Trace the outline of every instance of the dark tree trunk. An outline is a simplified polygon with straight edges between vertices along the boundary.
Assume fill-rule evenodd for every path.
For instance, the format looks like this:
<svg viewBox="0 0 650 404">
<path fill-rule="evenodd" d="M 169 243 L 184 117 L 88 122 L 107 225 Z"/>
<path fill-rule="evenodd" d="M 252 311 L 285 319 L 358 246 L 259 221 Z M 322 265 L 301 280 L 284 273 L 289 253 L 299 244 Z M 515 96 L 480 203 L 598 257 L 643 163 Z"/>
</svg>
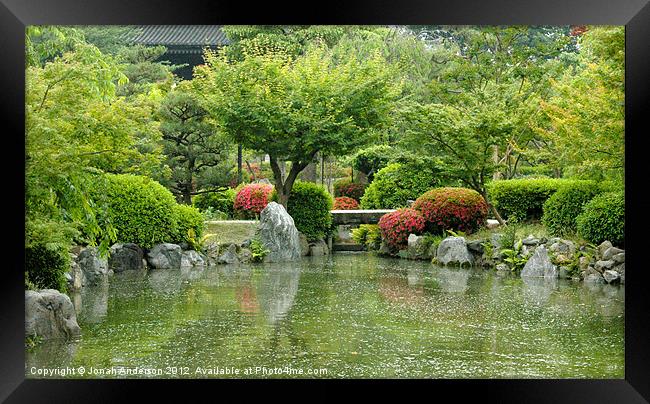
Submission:
<svg viewBox="0 0 650 404">
<path fill-rule="evenodd" d="M 497 221 L 498 221 L 500 225 L 504 225 L 506 224 L 504 220 L 499 213 L 495 207 L 490 201 L 487 195 L 487 192 L 483 191 L 480 191 L 481 196 L 484 198 L 488 206 L 488 208 L 492 213 Z"/>
<path fill-rule="evenodd" d="M 278 202 L 287 209 L 289 196 L 294 183 L 298 175 L 308 164 L 311 159 L 310 157 L 307 162 L 295 161 L 291 163 L 291 167 L 288 174 L 284 178 L 280 163 L 275 157 L 270 156 L 270 164 L 274 177 L 276 194 L 277 192 Z M 281 165 L 284 165 L 284 160 Z"/>
</svg>

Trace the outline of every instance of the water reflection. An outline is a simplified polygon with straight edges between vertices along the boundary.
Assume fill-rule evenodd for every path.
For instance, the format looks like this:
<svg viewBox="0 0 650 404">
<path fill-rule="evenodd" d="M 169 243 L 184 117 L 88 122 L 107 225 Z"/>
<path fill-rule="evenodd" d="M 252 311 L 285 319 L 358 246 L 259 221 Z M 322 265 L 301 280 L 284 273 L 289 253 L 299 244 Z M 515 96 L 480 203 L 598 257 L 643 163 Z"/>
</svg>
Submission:
<svg viewBox="0 0 650 404">
<path fill-rule="evenodd" d="M 379 258 L 368 254 L 338 254 L 332 257 L 315 257 L 288 264 L 225 265 L 202 269 L 156 270 L 115 274 L 106 284 L 84 289 L 80 295 L 71 297 L 80 311 L 81 340 L 70 344 L 43 344 L 27 354 L 27 366 L 146 366 L 160 368 L 167 366 L 232 366 L 240 369 L 250 366 L 309 368 L 328 368 L 328 377 L 602 377 L 622 377 L 624 368 L 624 286 L 592 285 L 562 280 L 524 279 L 514 275 L 500 276 L 489 270 L 436 267 L 427 262 Z"/>
</svg>

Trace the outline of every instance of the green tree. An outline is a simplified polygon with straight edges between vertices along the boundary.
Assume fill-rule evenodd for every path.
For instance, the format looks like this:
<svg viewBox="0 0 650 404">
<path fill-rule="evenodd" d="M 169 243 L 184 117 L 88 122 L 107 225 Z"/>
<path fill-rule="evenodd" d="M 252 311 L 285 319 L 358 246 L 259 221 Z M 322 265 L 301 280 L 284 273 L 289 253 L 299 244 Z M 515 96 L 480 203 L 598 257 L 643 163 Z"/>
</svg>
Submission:
<svg viewBox="0 0 650 404">
<path fill-rule="evenodd" d="M 203 191 L 196 190 L 211 184 L 215 179 L 214 173 L 221 173 L 220 184 L 225 185 L 228 179 L 225 175 L 230 169 L 224 169 L 230 146 L 225 138 L 211 121 L 206 110 L 199 103 L 195 94 L 193 94 L 188 83 L 182 83 L 173 90 L 169 92 L 160 105 L 161 131 L 167 163 L 172 168 L 172 176 L 167 185 L 175 194 L 180 196 L 184 204 L 191 204 L 191 196 Z"/>
<path fill-rule="evenodd" d="M 195 69 L 195 82 L 205 98 L 205 105 L 226 132 L 245 147 L 269 154 L 279 202 L 286 207 L 289 194 L 298 175 L 314 158 L 319 151 L 328 155 L 349 153 L 368 142 L 373 129 L 379 128 L 387 121 L 391 104 L 399 88 L 399 83 L 395 83 L 393 71 L 387 67 L 379 55 L 363 61 L 351 58 L 344 63 L 334 64 L 329 51 L 323 47 L 314 47 L 304 56 L 294 59 L 272 55 L 246 57 L 242 62 L 230 63 L 223 54 L 206 53 L 207 66 Z M 285 178 L 282 173 L 280 161 L 291 161 L 291 167 Z"/>
<path fill-rule="evenodd" d="M 559 166 L 565 166 L 567 173 L 598 180 L 612 178 L 621 181 L 624 177 L 624 45 L 624 27 L 589 27 L 580 41 L 580 64 L 576 71 L 569 70 L 558 80 L 553 80 L 551 88 L 554 94 L 550 99 L 541 101 L 542 118 L 537 123 L 535 129 L 544 143 L 544 147 L 540 149 L 540 156 Z"/>
</svg>

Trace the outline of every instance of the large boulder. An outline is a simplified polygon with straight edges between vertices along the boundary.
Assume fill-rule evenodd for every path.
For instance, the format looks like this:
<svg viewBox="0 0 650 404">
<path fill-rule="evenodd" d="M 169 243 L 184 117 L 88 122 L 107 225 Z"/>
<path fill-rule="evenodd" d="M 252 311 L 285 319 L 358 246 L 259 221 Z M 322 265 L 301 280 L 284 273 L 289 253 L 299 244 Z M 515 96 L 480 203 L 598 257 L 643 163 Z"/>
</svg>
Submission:
<svg viewBox="0 0 650 404">
<path fill-rule="evenodd" d="M 165 269 L 180 268 L 181 264 L 182 250 L 180 246 L 176 244 L 165 243 L 155 245 L 152 249 L 149 250 L 146 258 L 149 265 L 156 269 Z"/>
<path fill-rule="evenodd" d="M 439 244 L 436 255 L 438 263 L 445 265 L 454 265 L 473 264 L 473 259 L 472 255 L 468 250 L 466 242 L 463 237 L 448 237 Z"/>
<path fill-rule="evenodd" d="M 429 251 L 429 247 L 424 236 L 419 236 L 414 234 L 410 234 L 408 238 L 407 258 L 414 259 L 431 259 Z"/>
<path fill-rule="evenodd" d="M 558 255 L 564 255 L 569 257 L 573 256 L 576 250 L 576 246 L 572 241 L 568 240 L 557 239 L 557 242 L 553 238 L 554 242 L 550 243 L 551 240 L 549 240 L 550 245 L 549 250 L 552 253 Z"/>
<path fill-rule="evenodd" d="M 38 291 L 29 290 L 25 291 L 25 330 L 27 336 L 37 336 L 44 339 L 69 339 L 80 335 L 80 328 L 77 322 L 76 315 L 73 304 L 68 296 L 52 289 L 46 289 Z"/>
<path fill-rule="evenodd" d="M 529 258 L 521 272 L 521 277 L 534 277 L 553 278 L 557 278 L 559 274 L 556 266 L 552 264 L 547 251 L 544 245 L 540 245 L 535 248 L 533 255 Z"/>
<path fill-rule="evenodd" d="M 115 243 L 110 250 L 110 256 L 108 262 L 109 268 L 115 272 L 121 272 L 127 270 L 139 270 L 144 268 L 143 264 L 144 252 L 137 244 L 131 243 Z"/>
<path fill-rule="evenodd" d="M 101 282 L 109 273 L 108 263 L 106 258 L 101 258 L 97 247 L 89 247 L 82 250 L 77 257 L 77 263 L 81 269 L 87 282 L 92 285 L 95 285 Z"/>
<path fill-rule="evenodd" d="M 181 257 L 181 261 L 180 268 L 194 267 L 198 267 L 205 266 L 207 258 L 198 252 L 193 250 L 182 251 Z"/>
<path fill-rule="evenodd" d="M 608 270 L 604 271 L 603 276 L 604 280 L 608 283 L 614 283 L 619 282 L 621 277 L 619 273 L 616 271 L 611 270 Z"/>
<path fill-rule="evenodd" d="M 237 244 L 230 244 L 220 256 L 218 257 L 217 262 L 219 264 L 238 264 L 240 261 L 237 252 Z"/>
<path fill-rule="evenodd" d="M 602 260 L 606 261 L 609 260 L 613 260 L 613 257 L 618 254 L 623 253 L 624 253 L 624 250 L 614 247 L 610 247 L 605 250 L 602 256 Z"/>
<path fill-rule="evenodd" d="M 283 206 L 275 202 L 271 202 L 260 212 L 259 235 L 260 241 L 269 252 L 265 258 L 265 261 L 270 262 L 292 261 L 299 259 L 302 255 L 302 251 L 298 231 L 295 226 L 293 218 L 289 215 Z"/>
</svg>

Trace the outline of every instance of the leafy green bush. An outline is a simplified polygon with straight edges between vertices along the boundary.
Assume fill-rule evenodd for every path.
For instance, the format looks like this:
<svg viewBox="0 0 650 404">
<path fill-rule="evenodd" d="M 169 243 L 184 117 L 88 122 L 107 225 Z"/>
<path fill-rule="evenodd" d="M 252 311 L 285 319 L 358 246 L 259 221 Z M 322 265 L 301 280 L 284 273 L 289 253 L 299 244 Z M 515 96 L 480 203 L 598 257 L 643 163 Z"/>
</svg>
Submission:
<svg viewBox="0 0 650 404">
<path fill-rule="evenodd" d="M 519 221 L 534 219 L 541 219 L 543 212 L 543 204 L 560 188 L 584 181 L 575 180 L 559 179 L 535 178 L 537 179 L 520 179 L 502 180 L 494 181 L 488 184 L 488 196 L 495 207 L 504 219 L 515 219 Z"/>
<path fill-rule="evenodd" d="M 330 231 L 332 223 L 331 211 L 333 204 L 332 198 L 328 191 L 322 186 L 310 182 L 296 181 L 289 195 L 288 202 L 287 211 L 294 221 L 296 228 L 306 236 L 309 241 L 313 241 L 323 239 Z M 277 194 L 275 189 L 271 196 L 272 201 L 277 201 Z"/>
<path fill-rule="evenodd" d="M 368 250 L 375 250 L 379 249 L 381 242 L 381 231 L 378 225 L 374 224 L 361 224 L 358 228 L 352 229 L 352 239 L 359 244 L 363 245 Z"/>
<path fill-rule="evenodd" d="M 563 186 L 544 203 L 542 222 L 547 228 L 550 234 L 557 236 L 563 236 L 577 232 L 576 218 L 581 212 L 585 204 L 602 191 L 598 183 L 586 181 L 574 183 L 568 186 Z"/>
<path fill-rule="evenodd" d="M 613 245 L 624 246 L 625 205 L 624 193 L 618 192 L 608 192 L 595 197 L 585 205 L 582 212 L 576 219 L 578 234 L 591 243 L 598 244 L 608 239 Z"/>
<path fill-rule="evenodd" d="M 394 209 L 408 206 L 408 200 L 414 200 L 424 193 L 438 184 L 438 179 L 430 169 L 426 169 L 416 164 L 411 164 L 393 163 L 380 170 L 375 176 L 373 181 L 367 188 L 361 200 L 360 208 L 365 209 Z"/>
<path fill-rule="evenodd" d="M 26 246 L 25 255 L 26 285 L 39 289 L 55 289 L 65 293 L 67 286 L 65 274 L 70 267 L 70 255 L 65 245 L 57 243 L 49 243 L 43 244 L 39 243 Z"/>
<path fill-rule="evenodd" d="M 264 245 L 259 238 L 253 238 L 250 244 L 250 248 L 253 262 L 262 262 L 266 256 L 270 251 Z"/>
<path fill-rule="evenodd" d="M 204 224 L 204 220 L 203 216 L 199 210 L 192 206 L 178 204 L 174 207 L 177 224 L 177 233 L 174 242 L 178 243 L 185 242 L 196 249 L 198 242 L 202 236 Z"/>
<path fill-rule="evenodd" d="M 118 242 L 128 242 L 135 243 L 144 248 L 150 248 L 157 243 L 171 242 L 177 239 L 178 230 L 175 199 L 171 192 L 157 182 L 147 177 L 127 174 L 108 174 L 106 183 L 92 192 L 103 192 L 107 196 L 108 206 L 103 219 L 112 223 L 116 230 Z"/>
<path fill-rule="evenodd" d="M 214 211 L 219 211 L 224 213 L 229 217 L 234 217 L 234 203 L 237 192 L 233 188 L 228 188 L 227 190 L 218 192 L 199 194 L 193 197 L 192 204 L 194 206 L 202 211 L 208 210 L 210 208 Z"/>
<path fill-rule="evenodd" d="M 367 175 L 369 180 L 372 181 L 374 175 L 381 169 L 387 166 L 394 154 L 395 154 L 393 148 L 387 145 L 375 145 L 361 150 L 356 153 L 353 158 L 353 167 Z"/>
</svg>

